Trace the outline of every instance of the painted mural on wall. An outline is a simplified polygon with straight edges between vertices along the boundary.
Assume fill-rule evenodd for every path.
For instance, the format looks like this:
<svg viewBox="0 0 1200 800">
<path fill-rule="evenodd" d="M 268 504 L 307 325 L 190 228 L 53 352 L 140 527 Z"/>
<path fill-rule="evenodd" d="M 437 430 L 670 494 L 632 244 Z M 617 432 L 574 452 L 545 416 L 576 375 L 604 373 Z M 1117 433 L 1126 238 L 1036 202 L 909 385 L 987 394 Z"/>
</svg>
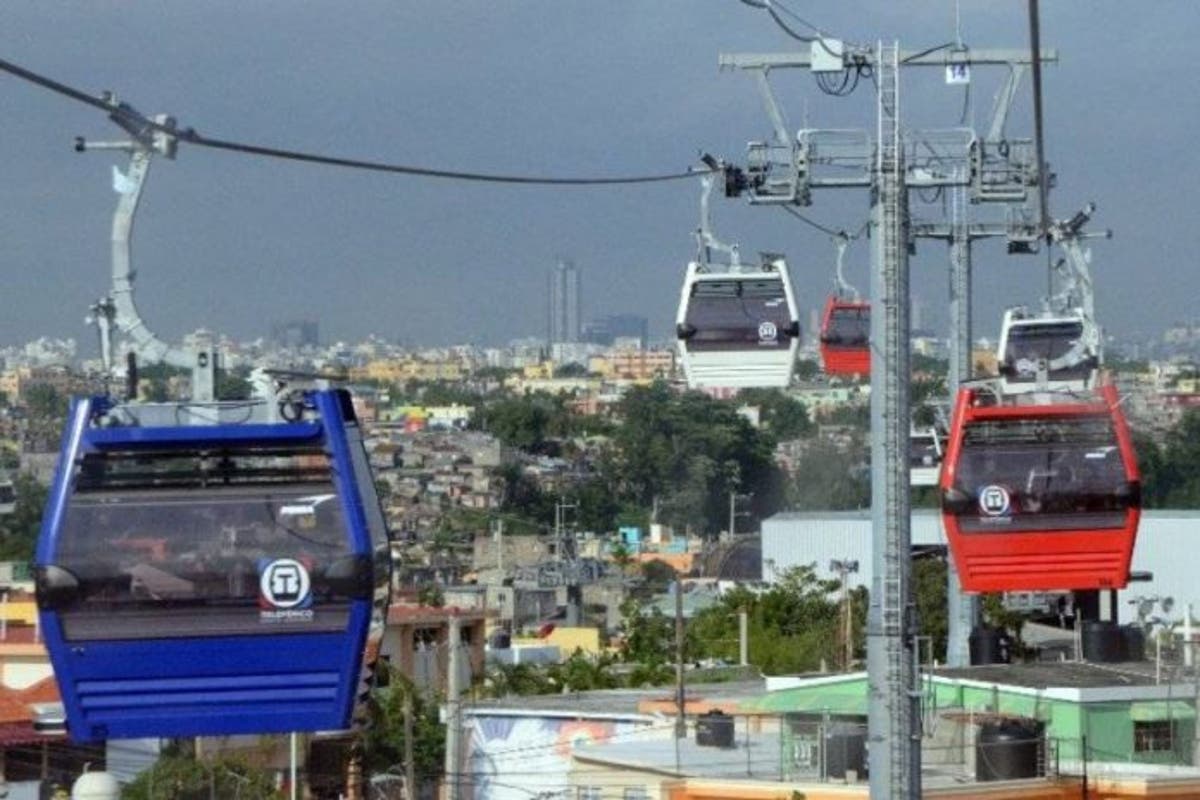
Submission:
<svg viewBox="0 0 1200 800">
<path fill-rule="evenodd" d="M 651 725 L 645 721 L 581 719 L 554 717 L 472 715 L 467 726 L 466 769 L 474 800 L 528 800 L 542 793 L 562 797 L 570 782 L 571 756 L 575 746 L 612 740 L 617 741 L 651 733 Z"/>
</svg>

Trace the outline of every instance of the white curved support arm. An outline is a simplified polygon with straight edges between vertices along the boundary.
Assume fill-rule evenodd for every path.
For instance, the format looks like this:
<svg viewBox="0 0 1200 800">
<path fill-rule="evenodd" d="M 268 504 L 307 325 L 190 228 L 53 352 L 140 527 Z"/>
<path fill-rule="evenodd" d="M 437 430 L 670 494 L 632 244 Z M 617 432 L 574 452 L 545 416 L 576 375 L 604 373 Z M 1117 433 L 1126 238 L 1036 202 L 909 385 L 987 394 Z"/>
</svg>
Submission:
<svg viewBox="0 0 1200 800">
<path fill-rule="evenodd" d="M 858 302 L 860 298 L 858 290 L 846 281 L 844 275 L 844 257 L 849 244 L 849 239 L 844 232 L 833 237 L 836 249 L 835 293 L 840 298 L 851 298 L 854 302 Z"/>
<path fill-rule="evenodd" d="M 112 270 L 111 302 L 116 312 L 114 320 L 117 330 L 129 340 L 141 359 L 148 362 L 163 362 L 175 367 L 191 369 L 194 360 L 190 354 L 163 341 L 152 332 L 141 317 L 134 302 L 133 291 L 136 273 L 131 266 L 131 242 L 134 219 L 150 166 L 153 151 L 135 145 L 131 150 L 128 170 L 122 174 L 114 165 L 113 172 L 113 188 L 119 197 L 113 220 L 111 243 Z"/>
<path fill-rule="evenodd" d="M 722 242 L 712 233 L 711 224 L 710 198 L 718 176 L 724 179 L 724 171 L 714 171 L 701 176 L 700 226 L 696 233 L 698 249 L 697 261 L 707 268 L 710 264 L 710 254 L 713 250 L 728 255 L 730 271 L 735 272 L 741 271 L 741 265 L 738 245 L 729 245 Z"/>
</svg>

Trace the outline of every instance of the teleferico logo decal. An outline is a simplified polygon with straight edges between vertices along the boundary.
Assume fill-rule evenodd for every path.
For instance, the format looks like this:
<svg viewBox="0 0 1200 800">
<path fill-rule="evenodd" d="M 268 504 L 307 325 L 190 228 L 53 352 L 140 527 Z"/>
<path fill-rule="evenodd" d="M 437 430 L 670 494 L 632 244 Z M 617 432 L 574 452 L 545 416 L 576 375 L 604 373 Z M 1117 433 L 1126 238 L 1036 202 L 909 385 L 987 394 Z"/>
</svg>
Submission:
<svg viewBox="0 0 1200 800">
<path fill-rule="evenodd" d="M 310 621 L 313 617 L 310 570 L 300 561 L 289 558 L 273 559 L 263 559 L 259 561 L 260 617 L 265 622 Z"/>
</svg>

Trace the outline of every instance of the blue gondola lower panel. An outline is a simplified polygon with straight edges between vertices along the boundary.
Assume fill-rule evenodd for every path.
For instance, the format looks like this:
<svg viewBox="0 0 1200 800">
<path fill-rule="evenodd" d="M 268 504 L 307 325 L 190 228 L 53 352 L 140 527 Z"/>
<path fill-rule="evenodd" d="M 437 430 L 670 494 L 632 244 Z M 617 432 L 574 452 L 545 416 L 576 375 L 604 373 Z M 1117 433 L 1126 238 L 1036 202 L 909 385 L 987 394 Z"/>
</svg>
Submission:
<svg viewBox="0 0 1200 800">
<path fill-rule="evenodd" d="M 384 522 L 349 397 L 344 391 L 311 392 L 304 418 L 296 422 L 179 424 L 150 424 L 129 406 L 114 410 L 100 397 L 75 402 L 48 504 L 37 551 L 38 600 L 45 639 L 63 699 L 69 732 L 74 740 L 244 734 L 350 728 L 368 652 L 377 649 L 387 597 L 389 555 Z"/>
</svg>

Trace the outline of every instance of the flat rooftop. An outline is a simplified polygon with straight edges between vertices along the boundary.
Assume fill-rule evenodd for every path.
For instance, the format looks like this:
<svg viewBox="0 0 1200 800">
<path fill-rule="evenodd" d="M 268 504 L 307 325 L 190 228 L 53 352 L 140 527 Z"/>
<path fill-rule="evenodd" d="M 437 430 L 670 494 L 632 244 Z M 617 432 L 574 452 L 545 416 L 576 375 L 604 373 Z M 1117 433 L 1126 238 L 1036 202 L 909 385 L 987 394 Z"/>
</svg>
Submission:
<svg viewBox="0 0 1200 800">
<path fill-rule="evenodd" d="M 1067 661 L 985 665 L 956 668 L 942 668 L 934 670 L 934 674 L 946 678 L 1005 684 L 1038 690 L 1057 688 L 1080 689 L 1095 689 L 1121 687 L 1152 686 L 1169 683 L 1172 673 L 1168 668 L 1164 668 L 1157 681 L 1155 663 L 1144 661 L 1109 663 L 1073 662 Z M 1184 680 L 1184 675 L 1174 675 L 1176 681 Z"/>
<path fill-rule="evenodd" d="M 547 695 L 516 696 L 482 699 L 463 709 L 466 714 L 513 713 L 535 715 L 539 713 L 565 715 L 575 714 L 588 715 L 595 714 L 637 716 L 642 703 L 649 701 L 674 701 L 674 688 L 669 686 L 633 689 L 611 689 Z M 726 701 L 737 702 L 759 696 L 765 692 L 765 680 L 758 680 L 688 685 L 685 690 L 687 702 L 708 701 L 717 702 Z"/>
</svg>

